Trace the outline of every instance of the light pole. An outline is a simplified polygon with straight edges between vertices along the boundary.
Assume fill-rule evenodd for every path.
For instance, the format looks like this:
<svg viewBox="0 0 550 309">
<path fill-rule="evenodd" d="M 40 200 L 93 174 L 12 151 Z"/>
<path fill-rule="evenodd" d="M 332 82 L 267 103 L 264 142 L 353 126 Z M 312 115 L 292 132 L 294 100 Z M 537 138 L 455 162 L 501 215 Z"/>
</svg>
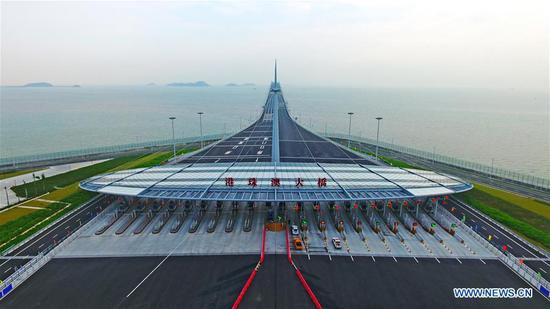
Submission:
<svg viewBox="0 0 550 309">
<path fill-rule="evenodd" d="M 379 143 L 379 139 L 380 121 L 384 118 L 380 117 L 376 117 L 377 123 L 377 139 L 376 144 L 375 157 L 378 162 L 378 155 Z"/>
<path fill-rule="evenodd" d="M 349 118 L 348 136 L 348 146 L 346 147 L 350 148 L 351 144 L 351 127 L 352 115 L 355 113 L 351 112 L 348 112 Z"/>
<path fill-rule="evenodd" d="M 202 119 L 202 115 L 205 113 L 201 112 L 196 113 L 199 115 L 200 129 L 201 148 L 205 147 L 204 146 L 203 136 Z"/>
<path fill-rule="evenodd" d="M 7 207 L 8 206 L 10 205 L 7 189 L 7 186 L 4 187 L 6 196 Z"/>
<path fill-rule="evenodd" d="M 491 172 L 490 179 L 492 179 L 494 174 L 494 158 L 492 158 L 491 161 Z"/>
<path fill-rule="evenodd" d="M 168 118 L 171 120 L 172 130 L 173 149 L 173 157 L 176 157 L 176 148 L 175 139 L 174 124 L 174 120 L 177 118 L 172 116 Z"/>
</svg>

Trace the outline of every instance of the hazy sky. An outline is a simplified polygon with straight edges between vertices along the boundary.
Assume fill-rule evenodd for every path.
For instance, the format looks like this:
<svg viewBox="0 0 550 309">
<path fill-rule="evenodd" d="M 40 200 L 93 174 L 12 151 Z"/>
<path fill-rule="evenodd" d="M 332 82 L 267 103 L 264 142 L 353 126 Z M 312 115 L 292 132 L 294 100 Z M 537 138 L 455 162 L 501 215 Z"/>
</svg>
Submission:
<svg viewBox="0 0 550 309">
<path fill-rule="evenodd" d="M 203 80 L 213 84 L 232 82 L 249 82 L 267 84 L 271 77 L 273 59 L 278 58 L 282 84 L 314 86 L 457 87 L 524 88 L 547 89 L 549 66 L 549 1 L 541 0 L 464 0 L 458 1 L 378 0 L 374 1 L 232 2 L 5 2 L 1 2 L 1 85 L 16 85 L 29 82 L 46 81 L 58 84 L 137 84 Z"/>
</svg>

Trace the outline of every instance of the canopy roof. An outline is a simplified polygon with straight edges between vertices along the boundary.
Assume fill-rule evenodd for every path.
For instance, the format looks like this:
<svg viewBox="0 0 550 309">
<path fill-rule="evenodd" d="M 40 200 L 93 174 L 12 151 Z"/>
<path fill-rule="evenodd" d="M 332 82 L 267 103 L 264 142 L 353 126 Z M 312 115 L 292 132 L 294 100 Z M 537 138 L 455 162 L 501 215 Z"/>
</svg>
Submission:
<svg viewBox="0 0 550 309">
<path fill-rule="evenodd" d="M 80 183 L 80 187 L 86 190 L 103 193 L 144 198 L 198 200 L 297 201 L 367 200 L 401 199 L 452 194 L 469 190 L 473 186 L 455 177 L 430 171 L 355 164 L 246 162 L 224 163 L 196 163 L 127 170 L 96 176 Z"/>
</svg>

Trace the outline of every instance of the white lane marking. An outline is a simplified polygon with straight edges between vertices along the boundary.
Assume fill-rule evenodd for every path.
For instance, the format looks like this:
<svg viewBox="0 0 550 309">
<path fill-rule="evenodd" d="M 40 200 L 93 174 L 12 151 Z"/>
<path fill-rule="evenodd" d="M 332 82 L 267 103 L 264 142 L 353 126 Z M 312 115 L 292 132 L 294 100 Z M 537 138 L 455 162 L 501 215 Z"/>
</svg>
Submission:
<svg viewBox="0 0 550 309">
<path fill-rule="evenodd" d="M 232 149 L 237 149 L 238 147 L 238 145 L 235 146 L 234 145 Z"/>
<path fill-rule="evenodd" d="M 10 267 L 3 272 L 6 273 L 10 270 L 11 270 L 12 267 Z"/>
<path fill-rule="evenodd" d="M 539 269 L 545 273 L 547 273 L 545 270 L 539 267 Z"/>
<path fill-rule="evenodd" d="M 141 286 L 151 275 L 152 274 L 167 260 L 183 243 L 185 239 L 186 238 L 182 238 L 182 239 L 176 247 L 159 263 L 143 280 L 127 295 L 126 294 L 126 298 L 127 298 Z"/>
<path fill-rule="evenodd" d="M 264 140 L 268 140 L 268 137 L 264 137 Z"/>
<path fill-rule="evenodd" d="M 497 239 L 499 239 L 499 238 L 495 233 L 494 237 Z"/>
<path fill-rule="evenodd" d="M 456 258 L 457 261 L 461 264 L 462 264 L 461 260 L 458 258 Z"/>
<path fill-rule="evenodd" d="M 470 221 L 475 223 L 476 221 L 472 219 L 470 219 Z"/>
<path fill-rule="evenodd" d="M 484 230 L 486 230 L 488 229 L 484 226 L 482 226 L 483 231 Z"/>
<path fill-rule="evenodd" d="M 60 221 L 56 224 L 46 233 L 37 239 L 36 239 L 22 248 L 21 247 L 16 250 L 20 250 L 19 253 L 15 254 L 15 256 L 20 255 L 18 254 L 26 250 L 43 238 L 58 229 L 59 227 L 68 222 L 76 216 L 88 209 L 93 205 L 96 203 L 90 203 L 88 206 L 82 207 L 78 210 L 75 210 L 75 212 L 64 219 Z M 56 234 L 52 237 L 54 238 L 58 235 Z M 4 264 L 5 262 L 4 263 L 0 265 L 0 266 Z"/>
<path fill-rule="evenodd" d="M 376 262 L 375 258 L 373 257 L 375 256 L 371 256 L 374 263 L 375 262 Z"/>
<path fill-rule="evenodd" d="M 264 152 L 260 150 L 260 151 L 257 152 L 257 155 L 260 155 Z"/>
<path fill-rule="evenodd" d="M 264 149 L 264 146 L 260 146 L 259 150 L 260 149 Z"/>
<path fill-rule="evenodd" d="M 436 257 L 434 257 L 437 262 L 440 263 L 439 259 Z"/>
<path fill-rule="evenodd" d="M 70 228 L 70 226 L 68 226 L 65 228 L 66 230 Z"/>
<path fill-rule="evenodd" d="M 39 249 L 43 246 L 44 246 L 45 243 L 43 243 L 37 248 Z"/>
<path fill-rule="evenodd" d="M 244 138 L 245 141 L 250 139 L 248 138 L 250 137 L 248 137 Z"/>
<path fill-rule="evenodd" d="M 226 151 L 225 154 L 226 155 L 230 154 L 232 151 Z M 219 160 L 219 159 L 218 158 L 218 160 Z"/>
<path fill-rule="evenodd" d="M 483 261 L 485 260 L 480 259 L 480 261 L 484 264 L 485 264 L 487 263 Z"/>
<path fill-rule="evenodd" d="M 413 257 L 417 264 L 419 263 L 419 262 L 416 257 L 413 256 Z"/>
<path fill-rule="evenodd" d="M 395 257 L 396 256 L 392 256 L 392 257 L 397 264 L 397 261 Z"/>
<path fill-rule="evenodd" d="M 242 145 L 243 143 L 243 141 L 241 141 L 237 144 Z"/>
<path fill-rule="evenodd" d="M 258 162 L 259 158 L 258 159 L 257 157 L 255 162 Z"/>
<path fill-rule="evenodd" d="M 528 249 L 507 234 L 506 230 L 502 231 L 504 232 L 499 231 L 503 229 L 500 226 L 493 223 L 484 218 L 477 214 L 472 210 L 465 204 L 457 203 L 461 208 L 465 210 L 469 213 L 477 218 L 481 221 L 486 223 L 487 224 L 492 227 L 495 227 L 497 231 L 503 235 L 505 237 L 513 242 L 526 251 L 534 257 L 537 257 L 537 255 L 533 253 L 532 248 Z M 512 236 L 520 241 L 524 241 L 520 238 L 519 238 L 512 233 L 511 234 Z M 545 264 L 550 266 L 550 264 L 544 262 Z"/>
<path fill-rule="evenodd" d="M 51 238 L 56 238 L 58 234 L 56 234 Z"/>
</svg>

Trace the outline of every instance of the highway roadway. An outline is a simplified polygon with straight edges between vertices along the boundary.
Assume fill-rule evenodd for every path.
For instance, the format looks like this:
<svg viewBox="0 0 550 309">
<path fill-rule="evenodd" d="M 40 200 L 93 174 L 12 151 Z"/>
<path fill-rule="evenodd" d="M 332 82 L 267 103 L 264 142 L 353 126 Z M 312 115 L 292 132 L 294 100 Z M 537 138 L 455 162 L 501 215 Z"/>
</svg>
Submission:
<svg viewBox="0 0 550 309">
<path fill-rule="evenodd" d="M 212 145 L 206 149 L 178 162 L 181 163 L 243 162 L 268 162 L 272 161 L 289 162 L 351 163 L 364 164 L 375 164 L 375 162 L 359 156 L 340 146 L 309 131 L 301 126 L 290 116 L 285 99 L 281 91 L 272 88 L 269 93 L 262 114 L 259 119 L 246 129 L 226 139 Z"/>
<path fill-rule="evenodd" d="M 507 251 L 514 256 L 520 258 L 525 258 L 546 259 L 541 261 L 531 260 L 525 260 L 524 263 L 536 272 L 540 273 L 545 279 L 550 281 L 550 258 L 544 253 L 534 248 L 525 241 L 502 228 L 498 225 L 485 218 L 476 210 L 471 207 L 452 198 L 447 205 L 441 205 L 446 209 L 452 213 L 456 217 L 461 220 L 464 214 L 466 217 L 465 223 L 485 239 L 488 239 L 489 235 L 493 236 L 491 242 L 503 252 L 503 246 L 507 245 Z M 454 207 L 455 211 L 450 210 Z"/>
<path fill-rule="evenodd" d="M 522 195 L 538 199 L 543 201 L 550 202 L 550 195 L 549 190 L 546 190 L 537 188 L 517 182 L 497 177 L 491 178 L 484 174 L 455 167 L 448 165 L 435 162 L 435 163 L 430 160 L 421 158 L 407 154 L 393 151 L 383 148 L 379 148 L 379 155 L 401 160 L 420 167 L 436 171 L 447 173 L 464 179 L 470 181 L 478 182 L 484 184 L 497 188 Z M 369 144 L 352 142 L 352 144 L 374 153 L 375 146 Z"/>
<path fill-rule="evenodd" d="M 48 263 L 0 304 L 10 308 L 222 308 L 230 308 L 258 260 L 258 255 L 230 255 L 226 256 L 172 256 L 160 265 L 164 257 L 139 257 L 63 259 L 57 258 Z M 535 290 L 531 299 L 454 299 L 453 287 L 529 287 L 526 283 L 497 260 L 461 260 L 461 264 L 455 259 L 423 259 L 380 257 L 356 257 L 354 262 L 347 257 L 333 257 L 332 261 L 322 256 L 312 256 L 310 261 L 304 254 L 292 257 L 321 303 L 326 308 L 445 308 L 450 306 L 461 308 L 547 308 L 548 302 Z M 312 304 L 284 255 L 273 256 L 269 254 L 239 308 L 312 308 Z"/>
<path fill-rule="evenodd" d="M 93 218 L 107 206 L 102 203 L 103 199 L 99 199 L 87 204 L 69 215 L 54 225 L 38 234 L 31 237 L 27 242 L 10 252 L 0 259 L 0 280 L 3 280 L 10 276 L 16 269 L 22 266 L 31 258 L 37 255 L 41 252 L 56 245 L 58 242 L 66 237 Z"/>
</svg>

